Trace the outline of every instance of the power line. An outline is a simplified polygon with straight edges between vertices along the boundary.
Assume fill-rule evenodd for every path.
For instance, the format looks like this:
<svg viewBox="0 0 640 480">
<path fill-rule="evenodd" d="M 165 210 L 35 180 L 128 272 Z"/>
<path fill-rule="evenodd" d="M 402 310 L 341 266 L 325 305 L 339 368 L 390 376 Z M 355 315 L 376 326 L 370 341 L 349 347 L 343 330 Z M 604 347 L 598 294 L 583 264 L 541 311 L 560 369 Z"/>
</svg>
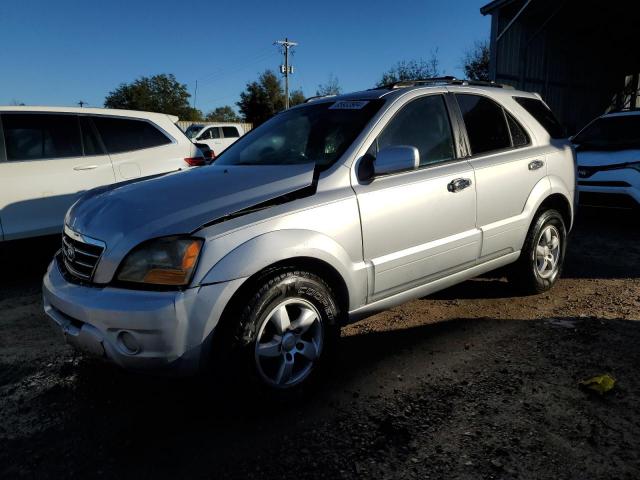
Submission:
<svg viewBox="0 0 640 480">
<path fill-rule="evenodd" d="M 284 65 L 281 65 L 280 70 L 285 78 L 285 109 L 289 109 L 289 75 L 294 73 L 293 66 L 289 64 L 289 52 L 291 48 L 296 46 L 299 44 L 293 41 L 289 41 L 286 36 L 285 39 L 274 42 L 274 45 L 278 45 L 282 47 L 284 56 Z"/>
</svg>

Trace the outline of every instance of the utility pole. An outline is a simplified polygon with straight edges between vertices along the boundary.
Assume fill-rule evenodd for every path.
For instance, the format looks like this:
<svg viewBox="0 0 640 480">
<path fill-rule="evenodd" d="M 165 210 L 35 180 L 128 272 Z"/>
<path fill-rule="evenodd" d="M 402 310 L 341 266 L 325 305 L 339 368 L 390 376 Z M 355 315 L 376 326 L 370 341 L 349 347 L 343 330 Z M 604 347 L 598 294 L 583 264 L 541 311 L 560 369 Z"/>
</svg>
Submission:
<svg viewBox="0 0 640 480">
<path fill-rule="evenodd" d="M 284 65 L 280 65 L 280 72 L 284 75 L 285 79 L 285 109 L 289 109 L 289 75 L 293 73 L 293 66 L 289 65 L 289 49 L 298 45 L 298 42 L 289 41 L 286 36 L 285 39 L 274 42 L 274 45 L 279 45 L 282 47 L 284 56 Z"/>
<path fill-rule="evenodd" d="M 196 107 L 197 94 L 198 86 L 198 82 L 196 79 L 195 84 L 194 98 L 193 103 L 193 108 L 195 111 Z"/>
</svg>

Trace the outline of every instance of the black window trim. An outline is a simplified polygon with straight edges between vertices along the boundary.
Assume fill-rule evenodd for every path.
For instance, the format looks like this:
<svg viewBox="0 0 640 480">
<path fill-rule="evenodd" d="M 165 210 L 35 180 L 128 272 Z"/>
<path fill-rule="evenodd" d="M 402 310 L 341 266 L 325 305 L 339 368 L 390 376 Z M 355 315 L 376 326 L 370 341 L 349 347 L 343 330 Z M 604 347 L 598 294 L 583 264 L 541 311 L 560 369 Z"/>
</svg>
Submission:
<svg viewBox="0 0 640 480">
<path fill-rule="evenodd" d="M 5 143 L 4 138 L 4 132 L 2 120 L 2 114 L 0 114 L 0 163 L 8 162 L 7 161 L 7 156 Z"/>
<path fill-rule="evenodd" d="M 370 179 L 359 179 L 360 182 L 370 183 L 376 179 L 389 178 L 397 175 L 401 175 L 424 171 L 430 169 L 452 164 L 457 162 L 466 161 L 466 157 L 462 156 L 463 152 L 461 146 L 458 142 L 458 139 L 462 140 L 460 128 L 456 120 L 454 124 L 454 115 L 447 92 L 441 91 L 437 92 L 428 92 L 411 98 L 402 104 L 392 116 L 389 120 L 385 122 L 380 131 L 373 139 L 367 146 L 364 152 L 368 152 L 372 145 L 378 141 L 378 137 L 383 133 L 386 128 L 406 106 L 413 102 L 426 97 L 439 95 L 442 99 L 448 116 L 454 150 L 454 158 L 436 163 L 422 165 L 415 169 L 395 172 L 381 175 L 375 175 Z M 356 177 L 358 170 L 358 165 L 362 160 L 366 154 L 353 164 L 356 169 Z"/>
<path fill-rule="evenodd" d="M 93 121 L 93 116 L 96 116 L 91 114 L 78 114 L 78 120 L 80 128 L 81 137 L 83 152 L 83 156 L 89 158 L 94 157 L 105 156 L 109 156 L 109 154 L 98 130 Z M 85 118 L 102 149 L 103 153 L 87 155 L 85 151 L 84 145 L 84 141 L 82 125 L 80 122 L 80 117 Z"/>
<path fill-rule="evenodd" d="M 77 118 L 78 134 L 80 138 L 81 151 L 81 155 L 71 156 L 24 159 L 9 160 L 6 148 L 6 143 L 4 139 L 4 127 L 0 119 L 0 125 L 2 132 L 2 144 L 4 152 L 4 160 L 8 163 L 14 164 L 21 162 L 48 161 L 54 161 L 62 159 L 80 159 L 84 158 L 84 152 L 82 144 L 82 139 L 79 121 Z M 7 115 L 66 115 L 78 117 L 78 113 L 72 112 L 44 111 L 28 111 L 4 111 L 0 112 L 0 117 Z"/>
<path fill-rule="evenodd" d="M 501 153 L 505 153 L 533 146 L 532 138 L 531 134 L 525 126 L 508 110 L 499 102 L 490 96 L 482 93 L 462 91 L 460 92 L 455 92 L 454 95 L 472 95 L 484 97 L 499 106 L 502 110 L 505 121 L 509 134 L 509 138 L 511 146 L 505 148 L 487 151 L 478 154 L 474 154 L 471 147 L 462 112 L 456 99 L 455 99 L 457 107 L 456 112 L 459 116 L 459 119 L 461 123 L 460 127 L 461 131 L 465 138 L 465 142 L 468 149 L 466 160 L 473 160 Z M 527 136 L 529 141 L 526 145 L 515 147 L 513 145 L 513 140 L 506 116 L 505 112 L 509 113 L 518 123 L 520 125 Z"/>
</svg>

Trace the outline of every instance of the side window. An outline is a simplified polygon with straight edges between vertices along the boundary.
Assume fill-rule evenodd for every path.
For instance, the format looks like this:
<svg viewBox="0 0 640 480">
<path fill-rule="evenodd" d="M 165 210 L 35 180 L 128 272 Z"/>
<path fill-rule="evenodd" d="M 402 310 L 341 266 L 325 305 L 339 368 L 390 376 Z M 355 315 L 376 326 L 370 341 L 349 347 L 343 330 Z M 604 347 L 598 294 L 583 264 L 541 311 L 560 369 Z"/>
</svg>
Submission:
<svg viewBox="0 0 640 480">
<path fill-rule="evenodd" d="M 552 138 L 565 138 L 567 135 L 566 130 L 563 126 L 557 119 L 551 110 L 540 100 L 535 98 L 521 97 L 513 97 L 518 103 L 542 125 Z"/>
<path fill-rule="evenodd" d="M 78 118 L 74 115 L 44 114 L 4 114 L 2 117 L 7 157 L 10 161 L 71 157 L 82 156 L 82 151 Z"/>
<path fill-rule="evenodd" d="M 156 128 L 150 123 L 145 121 L 107 117 L 94 116 L 92 119 L 103 141 L 108 153 L 118 153 L 155 147 L 171 143 L 170 139 Z"/>
<path fill-rule="evenodd" d="M 465 124 L 470 143 L 471 150 L 473 155 L 477 155 L 483 153 L 512 147 L 511 146 L 511 140 L 504 113 L 502 107 L 493 101 L 485 97 L 469 94 L 456 94 L 457 99 Z"/>
<path fill-rule="evenodd" d="M 439 95 L 430 95 L 412 101 L 403 107 L 389 123 L 377 139 L 377 151 L 389 146 L 404 145 L 416 146 L 420 154 L 420 165 L 424 166 L 450 160 L 455 157 L 451 127 L 443 96 Z"/>
<path fill-rule="evenodd" d="M 520 147 L 528 145 L 530 141 L 528 134 L 524 130 L 523 128 L 512 115 L 505 110 L 507 121 L 512 140 L 512 147 Z"/>
<path fill-rule="evenodd" d="M 239 137 L 239 133 L 236 127 L 230 127 L 226 126 L 228 127 L 222 127 L 222 131 L 224 139 L 225 138 L 237 138 Z"/>
<path fill-rule="evenodd" d="M 93 126 L 90 118 L 86 116 L 79 116 L 83 147 L 85 156 L 102 155 L 106 153 L 94 127 Z"/>
<path fill-rule="evenodd" d="M 213 127 L 208 130 L 209 136 L 210 134 L 209 138 L 213 139 L 217 139 L 221 138 L 220 136 L 220 132 L 218 127 Z"/>
</svg>

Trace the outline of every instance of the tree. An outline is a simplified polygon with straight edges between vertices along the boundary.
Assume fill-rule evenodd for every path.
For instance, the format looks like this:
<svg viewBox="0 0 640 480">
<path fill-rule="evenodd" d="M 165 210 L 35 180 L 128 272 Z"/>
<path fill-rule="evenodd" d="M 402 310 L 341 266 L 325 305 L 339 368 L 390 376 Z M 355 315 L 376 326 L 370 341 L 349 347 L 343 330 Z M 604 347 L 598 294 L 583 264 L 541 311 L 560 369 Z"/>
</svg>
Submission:
<svg viewBox="0 0 640 480">
<path fill-rule="evenodd" d="M 404 60 L 400 61 L 394 66 L 384 73 L 381 79 L 378 83 L 378 86 L 382 86 L 399 81 L 423 79 L 440 76 L 439 65 L 437 50 L 432 53 L 430 58 L 426 61 L 422 59 L 418 60 Z"/>
<path fill-rule="evenodd" d="M 105 108 L 116 108 L 157 112 L 178 116 L 183 120 L 202 120 L 202 112 L 190 106 L 189 101 L 190 95 L 187 90 L 187 86 L 178 82 L 173 74 L 160 74 L 149 77 L 142 77 L 129 84 L 123 83 L 107 95 L 104 104 Z"/>
<path fill-rule="evenodd" d="M 463 58 L 463 66 L 466 78 L 472 80 L 490 81 L 489 71 L 490 53 L 488 42 L 486 40 L 475 42 L 474 47 L 466 52 Z"/>
<path fill-rule="evenodd" d="M 205 118 L 206 121 L 219 122 L 239 122 L 242 120 L 233 109 L 232 107 L 227 105 L 228 106 L 218 107 L 207 114 Z"/>
<path fill-rule="evenodd" d="M 290 100 L 289 102 L 291 107 L 300 104 L 304 103 L 306 99 L 306 97 L 300 88 L 291 92 L 290 93 Z"/>
<path fill-rule="evenodd" d="M 318 85 L 316 92 L 316 96 L 339 95 L 342 91 L 342 90 L 339 84 L 338 79 L 334 74 L 330 74 L 326 83 Z"/>
<path fill-rule="evenodd" d="M 257 81 L 247 83 L 245 91 L 240 94 L 240 101 L 237 102 L 238 107 L 246 122 L 252 123 L 254 127 L 259 125 L 267 120 L 280 111 L 284 109 L 285 103 L 285 99 L 283 89 L 280 80 L 272 70 L 265 70 L 260 76 Z"/>
</svg>

